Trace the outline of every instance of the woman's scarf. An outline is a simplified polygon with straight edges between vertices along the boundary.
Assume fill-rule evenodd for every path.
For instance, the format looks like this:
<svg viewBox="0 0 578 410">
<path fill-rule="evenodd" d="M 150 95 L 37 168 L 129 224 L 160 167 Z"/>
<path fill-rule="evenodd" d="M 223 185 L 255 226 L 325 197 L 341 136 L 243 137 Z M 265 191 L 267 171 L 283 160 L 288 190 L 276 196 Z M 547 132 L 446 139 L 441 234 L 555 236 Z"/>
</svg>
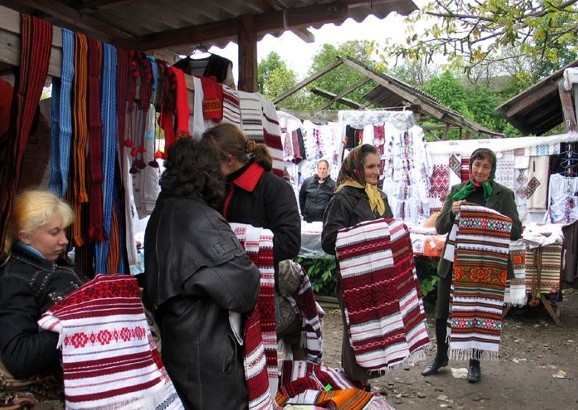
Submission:
<svg viewBox="0 0 578 410">
<path fill-rule="evenodd" d="M 358 146 L 350 151 L 349 153 L 342 163 L 336 184 L 337 186 L 336 190 L 340 189 L 344 186 L 349 186 L 357 188 L 364 189 L 369 199 L 369 204 L 372 211 L 377 212 L 380 216 L 384 214 L 385 210 L 385 205 L 380 192 L 376 186 L 366 183 L 364 175 L 364 168 L 361 156 L 361 146 Z"/>
<path fill-rule="evenodd" d="M 480 184 L 478 184 L 471 179 L 470 179 L 462 189 L 452 196 L 452 199 L 455 201 L 466 199 L 469 195 L 473 193 Z M 484 181 L 481 185 L 484 192 L 483 196 L 485 201 L 488 201 L 491 196 L 492 192 L 492 186 L 491 181 Z"/>
</svg>

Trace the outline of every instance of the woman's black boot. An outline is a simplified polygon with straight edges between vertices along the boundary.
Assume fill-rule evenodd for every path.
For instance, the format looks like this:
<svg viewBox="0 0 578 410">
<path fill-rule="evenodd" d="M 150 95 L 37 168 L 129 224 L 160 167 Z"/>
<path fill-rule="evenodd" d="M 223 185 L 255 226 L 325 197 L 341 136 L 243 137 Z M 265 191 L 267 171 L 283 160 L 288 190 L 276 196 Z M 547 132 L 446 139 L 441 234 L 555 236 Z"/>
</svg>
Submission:
<svg viewBox="0 0 578 410">
<path fill-rule="evenodd" d="M 471 359 L 470 358 L 467 377 L 468 382 L 473 383 L 478 382 L 481 378 L 481 369 L 479 360 Z"/>
<path fill-rule="evenodd" d="M 428 376 L 437 374 L 440 368 L 444 367 L 448 365 L 448 343 L 446 342 L 447 330 L 447 320 L 443 319 L 436 319 L 435 325 L 436 337 L 437 351 L 434 360 L 420 373 L 424 376 Z"/>
</svg>

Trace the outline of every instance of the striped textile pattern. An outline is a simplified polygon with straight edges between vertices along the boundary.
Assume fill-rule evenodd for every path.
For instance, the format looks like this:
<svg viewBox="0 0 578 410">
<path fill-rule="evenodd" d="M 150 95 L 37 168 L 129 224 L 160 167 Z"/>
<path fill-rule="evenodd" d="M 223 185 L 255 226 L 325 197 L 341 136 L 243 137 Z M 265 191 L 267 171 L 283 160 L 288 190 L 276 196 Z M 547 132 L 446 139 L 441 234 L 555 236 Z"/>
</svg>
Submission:
<svg viewBox="0 0 578 410">
<path fill-rule="evenodd" d="M 239 95 L 238 91 L 230 87 L 223 85 L 223 115 L 222 122 L 229 123 L 236 125 L 241 124 L 241 115 L 240 106 Z"/>
<path fill-rule="evenodd" d="M 117 58 L 116 48 L 108 43 L 103 43 L 102 83 L 101 92 L 101 105 L 100 109 L 102 129 L 101 152 L 101 159 L 102 187 L 101 208 L 103 212 L 102 220 L 103 238 L 95 244 L 95 272 L 100 273 L 109 273 L 107 261 L 111 253 L 118 254 L 118 248 L 110 247 L 112 224 L 113 191 L 115 187 L 115 174 L 117 151 L 117 119 L 116 84 L 117 74 L 116 70 Z"/>
<path fill-rule="evenodd" d="M 277 338 L 275 316 L 275 293 L 273 251 L 273 235 L 270 230 L 237 223 L 230 223 L 231 227 L 253 263 L 258 267 L 261 273 L 260 290 L 257 304 L 246 319 L 244 329 L 244 362 L 246 382 L 249 393 L 249 410 L 273 409 L 273 397 L 277 393 L 279 374 L 277 360 Z"/>
<path fill-rule="evenodd" d="M 260 101 L 262 108 L 262 112 L 263 134 L 264 142 L 267 146 L 273 160 L 272 167 L 273 172 L 280 177 L 283 177 L 284 169 L 283 145 L 281 138 L 281 132 L 278 118 L 274 104 L 259 95 Z"/>
<path fill-rule="evenodd" d="M 240 112 L 241 116 L 241 123 L 236 125 L 240 125 L 247 138 L 263 143 L 264 141 L 262 108 L 260 99 L 258 93 L 251 93 L 243 91 L 238 91 Z"/>
<path fill-rule="evenodd" d="M 138 284 L 135 278 L 127 275 L 97 275 L 94 279 L 86 283 L 49 309 L 38 322 L 42 329 L 59 333 L 59 346 L 62 350 L 62 359 L 66 409 L 109 409 L 130 408 L 175 410 L 184 408 L 165 369 L 151 333 L 140 298 Z"/>
<path fill-rule="evenodd" d="M 450 312 L 448 320 L 450 328 L 448 332 L 452 359 L 465 360 L 471 359 L 475 350 L 477 360 L 497 360 L 502 326 L 502 318 L 509 252 L 510 236 L 512 225 L 511 219 L 491 209 L 480 206 L 461 205 L 456 240 L 456 251 L 452 275 L 452 289 L 450 297 Z"/>
<path fill-rule="evenodd" d="M 424 348 L 429 342 L 425 324 L 425 315 L 421 301 L 415 269 L 409 231 L 403 223 L 392 219 L 379 219 L 371 221 L 367 221 L 339 231 L 336 243 L 336 253 L 340 271 L 339 276 L 341 292 L 350 339 L 358 364 L 369 371 L 380 372 L 425 358 Z"/>
<path fill-rule="evenodd" d="M 510 252 L 510 259 L 512 262 L 514 274 L 515 278 L 507 280 L 504 299 L 504 304 L 518 307 L 522 307 L 527 304 L 526 279 L 526 244 L 521 241 L 512 241 L 509 246 Z"/>
<path fill-rule="evenodd" d="M 526 287 L 533 298 L 542 294 L 546 294 L 557 293 L 561 288 L 561 275 L 563 260 L 563 245 L 558 243 L 554 243 L 541 247 L 529 249 L 525 253 L 526 261 Z"/>
</svg>

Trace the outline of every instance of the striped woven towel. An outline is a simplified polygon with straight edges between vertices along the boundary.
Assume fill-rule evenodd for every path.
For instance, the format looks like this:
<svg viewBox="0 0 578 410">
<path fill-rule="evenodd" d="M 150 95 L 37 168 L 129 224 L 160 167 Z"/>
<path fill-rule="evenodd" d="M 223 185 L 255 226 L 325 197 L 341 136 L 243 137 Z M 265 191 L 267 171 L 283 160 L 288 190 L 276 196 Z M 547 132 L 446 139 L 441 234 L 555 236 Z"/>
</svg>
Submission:
<svg viewBox="0 0 578 410">
<path fill-rule="evenodd" d="M 97 275 L 94 279 L 80 287 L 47 311 L 38 322 L 41 328 L 59 333 L 59 346 L 62 350 L 66 409 L 117 409 L 122 408 L 171 410 L 184 408 L 165 369 L 151 333 L 140 298 L 138 284 L 134 277 L 127 275 Z"/>
<path fill-rule="evenodd" d="M 491 209 L 481 206 L 461 205 L 456 241 L 456 253 L 453 267 L 452 288 L 450 299 L 449 332 L 451 359 L 464 360 L 472 358 L 473 352 L 477 353 L 476 359 L 497 360 L 502 326 L 502 317 L 504 302 L 504 293 L 507 275 L 507 263 L 509 255 L 510 234 L 512 226 L 511 219 Z"/>
<path fill-rule="evenodd" d="M 429 342 L 425 325 L 425 316 L 418 288 L 419 284 L 416 277 L 409 231 L 401 222 L 390 219 L 379 219 L 372 221 L 367 221 L 339 231 L 336 243 L 336 251 L 340 272 L 340 284 L 344 308 L 350 339 L 358 364 L 368 370 L 379 372 L 421 359 L 425 358 L 423 349 Z"/>
<path fill-rule="evenodd" d="M 504 304 L 519 307 L 524 307 L 527 303 L 527 296 L 525 280 L 526 272 L 526 259 L 525 255 L 526 251 L 526 244 L 521 241 L 512 241 L 510 244 L 510 259 L 512 262 L 514 274 L 515 278 L 507 280 L 504 298 Z"/>
<path fill-rule="evenodd" d="M 563 259 L 563 245 L 558 243 L 553 243 L 545 246 L 526 250 L 526 286 L 532 297 L 539 297 L 540 294 L 548 294 L 558 292 L 561 288 L 561 275 Z"/>
<path fill-rule="evenodd" d="M 258 267 L 261 273 L 260 290 L 257 304 L 251 312 L 245 322 L 244 335 L 245 353 L 244 364 L 246 381 L 249 393 L 249 410 L 273 409 L 273 398 L 277 392 L 279 375 L 277 360 L 277 338 L 275 317 L 273 243 L 273 235 L 270 230 L 237 223 L 230 223 L 231 227 L 253 263 Z"/>
</svg>

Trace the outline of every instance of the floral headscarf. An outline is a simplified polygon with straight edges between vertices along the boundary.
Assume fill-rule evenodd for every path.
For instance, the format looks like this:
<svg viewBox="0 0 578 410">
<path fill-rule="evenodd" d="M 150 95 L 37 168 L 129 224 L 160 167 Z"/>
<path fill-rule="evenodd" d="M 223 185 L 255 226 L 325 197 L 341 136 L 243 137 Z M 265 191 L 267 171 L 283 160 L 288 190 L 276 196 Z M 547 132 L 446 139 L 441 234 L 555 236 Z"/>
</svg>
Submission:
<svg viewBox="0 0 578 410">
<path fill-rule="evenodd" d="M 364 167 L 362 159 L 364 151 L 368 152 L 368 148 L 373 146 L 366 144 L 353 148 L 342 163 L 338 176 L 336 184 L 336 190 L 340 189 L 344 186 L 349 186 L 357 188 L 364 189 L 368 196 L 371 210 L 378 213 L 379 215 L 383 215 L 385 211 L 385 205 L 380 192 L 375 185 L 366 183 Z"/>
</svg>

